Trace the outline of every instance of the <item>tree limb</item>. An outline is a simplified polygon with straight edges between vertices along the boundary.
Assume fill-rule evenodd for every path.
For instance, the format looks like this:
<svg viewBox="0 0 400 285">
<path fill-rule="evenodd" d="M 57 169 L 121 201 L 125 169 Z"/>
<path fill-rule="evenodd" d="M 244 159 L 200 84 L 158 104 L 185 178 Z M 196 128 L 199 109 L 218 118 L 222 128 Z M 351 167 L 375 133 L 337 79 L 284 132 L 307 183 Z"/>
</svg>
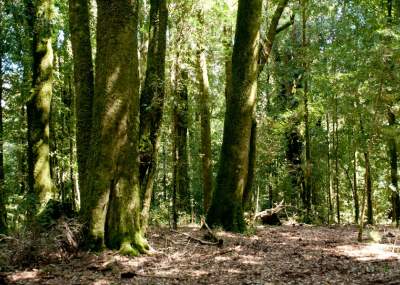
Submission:
<svg viewBox="0 0 400 285">
<path fill-rule="evenodd" d="M 279 21 L 284 10 L 287 5 L 289 0 L 280 0 L 272 18 L 266 38 L 260 41 L 259 56 L 259 65 L 258 76 L 260 75 L 269 58 L 275 38 L 277 33 L 282 31 L 291 25 L 286 26 L 288 23 L 285 24 L 279 28 L 278 27 Z M 290 22 L 294 21 L 293 17 Z"/>
</svg>

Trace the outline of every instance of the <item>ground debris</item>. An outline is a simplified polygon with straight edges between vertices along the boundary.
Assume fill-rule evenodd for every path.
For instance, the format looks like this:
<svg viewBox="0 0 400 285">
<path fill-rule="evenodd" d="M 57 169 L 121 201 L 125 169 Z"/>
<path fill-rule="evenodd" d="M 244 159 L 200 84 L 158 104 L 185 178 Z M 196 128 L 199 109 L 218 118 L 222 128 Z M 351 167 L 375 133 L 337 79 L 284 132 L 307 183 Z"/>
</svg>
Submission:
<svg viewBox="0 0 400 285">
<path fill-rule="evenodd" d="M 400 284 L 400 254 L 394 250 L 395 236 L 400 236 L 397 229 L 381 227 L 375 230 L 388 237 L 389 243 L 360 243 L 356 242 L 357 228 L 353 226 L 319 227 L 315 226 L 297 227 L 285 226 L 278 227 L 256 227 L 254 235 L 242 235 L 220 231 L 215 234 L 225 241 L 221 247 L 210 246 L 196 241 L 204 239 L 204 231 L 197 227 L 180 228 L 177 233 L 165 228 L 153 228 L 149 231 L 148 239 L 156 251 L 150 255 L 133 258 L 122 256 L 110 251 L 98 255 L 80 252 L 74 258 L 39 267 L 2 273 L 0 276 L 5 284 L 152 284 Z"/>
</svg>

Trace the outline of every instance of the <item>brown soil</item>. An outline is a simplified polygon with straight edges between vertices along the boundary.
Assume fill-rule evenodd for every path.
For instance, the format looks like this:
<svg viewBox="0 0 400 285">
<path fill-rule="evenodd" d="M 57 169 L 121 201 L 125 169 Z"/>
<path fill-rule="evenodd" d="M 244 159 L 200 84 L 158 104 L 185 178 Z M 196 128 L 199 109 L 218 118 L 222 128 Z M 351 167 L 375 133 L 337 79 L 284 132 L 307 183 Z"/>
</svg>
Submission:
<svg viewBox="0 0 400 285">
<path fill-rule="evenodd" d="M 204 240 L 204 232 L 197 227 L 186 227 L 173 232 L 165 228 L 151 229 L 148 239 L 155 250 L 152 254 L 135 258 L 124 257 L 110 251 L 97 255 L 90 253 L 79 253 L 67 262 L 45 265 L 25 270 L 0 273 L 0 284 L 91 284 L 95 285 L 108 284 L 283 284 L 400 284 L 400 249 L 397 245 L 400 231 L 386 227 L 381 227 L 374 233 L 368 234 L 369 230 L 365 230 L 365 243 L 356 243 L 357 229 L 352 226 L 323 227 L 294 225 L 286 225 L 278 227 L 258 227 L 252 235 L 233 234 L 220 231 L 216 233 L 224 241 L 222 246 L 204 245 L 188 236 Z M 381 240 L 374 242 L 368 241 L 368 236 L 376 236 Z"/>
</svg>

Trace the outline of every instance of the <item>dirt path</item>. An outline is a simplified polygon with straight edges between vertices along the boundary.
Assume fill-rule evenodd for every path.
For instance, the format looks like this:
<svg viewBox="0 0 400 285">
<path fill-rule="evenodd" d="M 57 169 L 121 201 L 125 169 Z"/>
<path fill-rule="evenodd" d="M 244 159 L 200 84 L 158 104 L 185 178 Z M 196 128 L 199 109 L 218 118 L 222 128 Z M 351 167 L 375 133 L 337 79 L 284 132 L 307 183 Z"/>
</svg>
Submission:
<svg viewBox="0 0 400 285">
<path fill-rule="evenodd" d="M 181 228 L 178 233 L 163 229 L 152 230 L 149 234 L 150 243 L 158 251 L 152 255 L 135 258 L 127 258 L 109 251 L 98 256 L 92 254 L 82 253 L 67 262 L 49 265 L 34 269 L 4 273 L 0 279 L 0 284 L 114 284 L 321 284 L 400 284 L 400 250 L 395 244 L 400 244 L 400 231 L 382 227 L 379 231 L 382 241 L 378 243 L 364 242 L 366 243 L 356 243 L 357 231 L 353 226 L 334 227 L 330 228 L 326 227 L 294 226 L 289 225 L 278 227 L 258 227 L 254 235 L 242 235 L 218 232 L 224 243 L 221 247 L 201 244 L 188 238 L 183 233 L 202 239 L 204 233 L 195 227 Z"/>
</svg>

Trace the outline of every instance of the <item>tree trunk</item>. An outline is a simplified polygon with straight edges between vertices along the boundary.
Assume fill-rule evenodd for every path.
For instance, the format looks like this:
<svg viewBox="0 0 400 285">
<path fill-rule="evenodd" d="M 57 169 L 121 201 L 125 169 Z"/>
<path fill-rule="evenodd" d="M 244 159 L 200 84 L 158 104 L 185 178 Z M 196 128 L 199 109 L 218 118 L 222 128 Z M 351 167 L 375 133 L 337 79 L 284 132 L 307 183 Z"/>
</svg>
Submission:
<svg viewBox="0 0 400 285">
<path fill-rule="evenodd" d="M 396 223 L 396 226 L 399 226 L 400 218 L 400 199 L 398 189 L 398 178 L 397 174 L 398 170 L 397 157 L 397 149 L 396 138 L 392 136 L 389 139 L 388 143 L 389 147 L 390 167 L 390 182 L 391 180 L 390 188 L 391 192 L 392 214 L 392 221 Z M 388 113 L 388 120 L 390 128 L 396 126 L 396 120 L 395 116 L 393 112 L 389 110 Z"/>
<path fill-rule="evenodd" d="M 3 44 L 4 40 L 3 19 L 3 3 L 0 3 L 0 233 L 7 233 L 7 211 L 6 213 L 7 196 L 4 185 L 4 167 L 3 146 L 4 142 L 3 127 L 3 107 L 1 103 L 3 99 L 3 78 L 4 74 L 3 69 L 3 65 L 4 49 Z"/>
<path fill-rule="evenodd" d="M 338 154 L 338 112 L 337 110 L 338 106 L 337 97 L 335 97 L 335 113 L 333 125 L 333 144 L 335 155 L 335 186 L 336 194 L 335 192 L 336 200 L 336 209 L 337 223 L 339 224 L 341 223 L 340 214 L 340 203 L 339 182 L 339 174 L 338 159 L 339 161 Z"/>
<path fill-rule="evenodd" d="M 86 240 L 91 248 L 100 249 L 106 246 L 111 249 L 119 249 L 122 254 L 136 255 L 147 250 L 148 246 L 141 233 L 140 214 L 140 193 L 138 155 L 139 129 L 138 121 L 139 117 L 139 88 L 137 46 L 137 24 L 138 2 L 127 0 L 115 0 L 111 2 L 104 0 L 97 0 L 98 15 L 97 30 L 96 75 L 95 84 L 92 133 L 90 150 L 91 158 L 88 162 L 88 175 L 86 199 L 82 200 L 82 211 L 88 227 L 86 234 Z"/>
<path fill-rule="evenodd" d="M 143 198 L 141 215 L 142 219 L 142 231 L 146 232 L 148 223 L 153 187 L 157 165 L 157 158 L 159 146 L 159 133 L 163 112 L 165 92 L 165 68 L 166 38 L 168 17 L 168 13 L 166 0 L 152 0 L 150 10 L 149 41 L 147 59 L 147 69 L 140 101 L 140 174 L 141 194 Z"/>
<path fill-rule="evenodd" d="M 329 116 L 327 113 L 326 117 L 327 129 L 327 144 L 328 148 L 327 155 L 327 162 L 328 184 L 329 184 L 327 188 L 328 190 L 328 224 L 330 224 L 333 220 L 333 214 L 332 195 L 332 185 L 331 166 L 331 149 L 330 144 L 331 146 L 330 139 L 330 125 Z"/>
<path fill-rule="evenodd" d="M 52 93 L 53 54 L 52 45 L 52 32 L 51 19 L 53 4 L 53 0 L 39 0 L 34 2 L 34 6 L 30 0 L 29 11 L 32 18 L 33 31 L 32 52 L 33 56 L 32 75 L 32 87 L 29 99 L 27 103 L 28 139 L 28 170 L 30 191 L 32 200 L 32 205 L 31 210 L 33 215 L 40 213 L 44 208 L 49 200 L 55 197 L 54 191 L 50 175 L 49 152 L 49 122 Z"/>
<path fill-rule="evenodd" d="M 213 180 L 212 167 L 211 138 L 211 125 L 210 121 L 211 117 L 210 110 L 209 85 L 207 67 L 206 59 L 206 55 L 204 50 L 199 50 L 198 59 L 198 76 L 200 88 L 200 97 L 199 104 L 201 123 L 201 149 L 203 188 L 203 210 L 205 215 L 211 203 L 212 193 L 212 184 Z"/>
<path fill-rule="evenodd" d="M 397 172 L 398 168 L 397 163 L 397 146 L 396 139 L 393 135 L 389 138 L 388 143 L 390 162 L 390 173 L 391 178 L 390 179 L 391 183 L 390 187 L 391 193 L 392 215 L 392 221 L 395 222 L 397 227 L 399 226 L 400 218 L 400 199 L 398 189 L 398 179 Z M 390 107 L 387 112 L 389 127 L 395 128 L 396 124 L 396 119 L 395 114 Z M 392 28 L 393 16 L 392 18 L 393 0 L 388 0 L 387 5 L 388 20 L 389 28 Z M 399 17 L 400 9 L 400 1 L 397 1 L 398 15 Z M 390 67 L 391 71 L 393 72 L 393 67 Z M 393 62 L 391 66 L 394 66 Z"/>
<path fill-rule="evenodd" d="M 244 210 L 250 210 L 251 206 L 251 202 L 253 193 L 252 188 L 253 190 L 253 185 L 255 173 L 256 164 L 257 142 L 257 121 L 254 115 L 253 114 L 251 129 L 249 152 L 249 154 L 248 175 L 246 184 L 244 189 L 243 196 L 243 202 L 242 200 Z"/>
<path fill-rule="evenodd" d="M 366 187 L 367 207 L 367 224 L 373 225 L 373 214 L 372 195 L 372 183 L 370 166 L 369 155 L 369 150 L 368 150 L 364 152 L 365 166 L 365 181 Z"/>
<path fill-rule="evenodd" d="M 208 224 L 213 226 L 222 225 L 224 229 L 232 231 L 243 231 L 245 227 L 242 204 L 243 192 L 247 181 L 252 118 L 256 101 L 258 66 L 258 50 L 259 31 L 261 20 L 262 0 L 239 0 L 237 23 L 232 59 L 232 86 L 231 93 L 227 98 L 227 105 L 225 117 L 223 141 L 216 187 L 207 217 Z"/>
<path fill-rule="evenodd" d="M 174 227 L 176 227 L 178 220 L 178 212 L 184 212 L 188 214 L 191 212 L 190 196 L 189 189 L 188 157 L 188 152 L 187 147 L 188 141 L 188 94 L 187 85 L 188 75 L 186 70 L 182 70 L 177 66 L 176 66 L 175 99 L 173 111 L 174 125 L 174 148 L 173 152 L 174 174 L 173 188 L 174 190 L 173 200 L 174 204 Z"/>
<path fill-rule="evenodd" d="M 354 154 L 353 157 L 354 162 L 353 163 L 353 194 L 355 213 L 355 223 L 358 224 L 359 220 L 360 213 L 359 202 L 358 192 L 357 177 L 357 152 L 356 150 L 352 153 Z"/>
<path fill-rule="evenodd" d="M 69 21 L 71 36 L 71 41 L 73 54 L 74 72 L 74 80 L 76 99 L 76 127 L 77 131 L 76 138 L 79 183 L 79 187 L 82 194 L 81 200 L 89 199 L 86 194 L 85 184 L 87 177 L 88 164 L 87 163 L 90 153 L 90 140 L 92 125 L 92 116 L 94 89 L 94 81 L 92 55 L 92 48 L 90 39 L 89 16 L 89 0 L 69 0 Z"/>
<path fill-rule="evenodd" d="M 302 78 L 303 83 L 304 109 L 305 140 L 305 159 L 304 182 L 305 209 L 306 211 L 305 222 L 310 222 L 311 218 L 312 188 L 312 172 L 311 149 L 311 142 L 309 122 L 308 92 L 308 85 L 307 74 L 308 64 L 306 59 L 307 43 L 307 0 L 302 0 L 302 44 L 303 66 L 304 70 Z"/>
</svg>

